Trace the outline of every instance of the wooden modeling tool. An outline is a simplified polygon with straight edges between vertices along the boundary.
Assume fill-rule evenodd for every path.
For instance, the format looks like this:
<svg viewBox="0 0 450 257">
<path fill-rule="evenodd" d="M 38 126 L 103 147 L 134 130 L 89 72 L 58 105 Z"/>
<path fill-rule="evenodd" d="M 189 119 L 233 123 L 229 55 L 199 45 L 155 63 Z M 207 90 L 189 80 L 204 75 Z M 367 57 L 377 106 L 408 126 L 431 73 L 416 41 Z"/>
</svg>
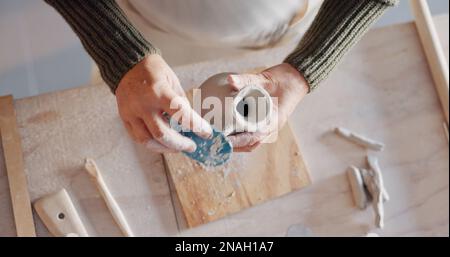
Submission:
<svg viewBox="0 0 450 257">
<path fill-rule="evenodd" d="M 34 207 L 37 213 L 49 231 L 49 232 L 58 237 L 75 237 L 73 236 L 87 237 L 88 234 L 79 216 L 73 203 L 66 190 L 63 189 L 55 193 L 43 197 L 34 203 Z"/>
<path fill-rule="evenodd" d="M 114 219 L 118 225 L 125 236 L 129 237 L 133 237 L 134 235 L 126 220 L 124 215 L 118 204 L 112 195 L 107 187 L 99 170 L 94 160 L 87 158 L 85 162 L 85 168 L 91 176 L 96 184 L 99 191 L 106 203 L 106 204 L 110 211 Z"/>
</svg>

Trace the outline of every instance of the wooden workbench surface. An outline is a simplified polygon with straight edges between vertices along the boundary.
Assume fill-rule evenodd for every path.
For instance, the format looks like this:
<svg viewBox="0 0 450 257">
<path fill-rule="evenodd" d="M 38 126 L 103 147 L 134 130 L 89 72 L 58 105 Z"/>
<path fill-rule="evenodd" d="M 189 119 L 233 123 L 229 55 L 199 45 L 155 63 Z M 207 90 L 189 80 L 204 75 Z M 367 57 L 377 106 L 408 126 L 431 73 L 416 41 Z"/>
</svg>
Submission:
<svg viewBox="0 0 450 257">
<path fill-rule="evenodd" d="M 444 119 L 422 49 L 414 25 L 409 23 L 370 31 L 332 75 L 320 88 L 304 99 L 291 117 L 291 122 L 310 170 L 313 183 L 310 187 L 243 211 L 214 222 L 191 229 L 186 229 L 174 192 L 170 187 L 161 156 L 132 143 L 122 127 L 113 97 L 105 86 L 89 86 L 18 100 L 15 103 L 23 146 L 26 171 L 28 178 L 30 195 L 33 200 L 64 187 L 67 189 L 92 235 L 121 235 L 95 187 L 82 167 L 84 158 L 88 156 L 96 159 L 117 200 L 137 235 L 250 236 L 284 236 L 289 227 L 296 224 L 309 228 L 315 236 L 335 235 L 358 236 L 373 232 L 388 236 L 449 235 L 449 149 L 442 125 Z M 345 172 L 349 165 L 363 166 L 366 151 L 335 136 L 330 131 L 336 124 L 385 142 L 386 147 L 383 152 L 377 153 L 391 199 L 385 206 L 386 211 L 385 230 L 374 229 L 372 209 L 361 211 L 354 206 Z M 246 70 L 279 63 L 294 45 L 286 46 L 235 59 L 178 67 L 176 71 L 184 87 L 196 86 L 215 72 Z M 4 166 L 0 158 L 0 236 L 15 234 Z M 448 58 L 448 15 L 435 19 Z M 38 235 L 49 235 L 40 221 L 35 215 Z"/>
</svg>

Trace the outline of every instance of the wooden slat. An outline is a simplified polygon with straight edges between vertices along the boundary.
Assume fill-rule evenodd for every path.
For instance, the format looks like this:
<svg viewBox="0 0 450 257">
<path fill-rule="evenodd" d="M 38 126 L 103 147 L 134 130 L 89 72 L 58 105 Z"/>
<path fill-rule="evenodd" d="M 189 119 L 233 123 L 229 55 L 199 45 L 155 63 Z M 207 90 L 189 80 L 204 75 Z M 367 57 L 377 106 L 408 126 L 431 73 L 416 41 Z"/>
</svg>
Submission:
<svg viewBox="0 0 450 257">
<path fill-rule="evenodd" d="M 443 110 L 448 127 L 449 119 L 449 68 L 445 58 L 445 54 L 439 41 L 439 38 L 426 0 L 410 0 L 410 4 L 414 15 L 417 28 L 428 63 L 435 85 Z"/>
<path fill-rule="evenodd" d="M 27 180 L 24 168 L 21 143 L 20 136 L 18 132 L 16 119 L 12 96 L 2 96 L 0 99 L 0 132 L 4 153 L 5 163 L 8 179 L 16 228 L 17 236 L 24 237 L 32 237 L 36 236 L 30 200 L 27 184 Z"/>
</svg>

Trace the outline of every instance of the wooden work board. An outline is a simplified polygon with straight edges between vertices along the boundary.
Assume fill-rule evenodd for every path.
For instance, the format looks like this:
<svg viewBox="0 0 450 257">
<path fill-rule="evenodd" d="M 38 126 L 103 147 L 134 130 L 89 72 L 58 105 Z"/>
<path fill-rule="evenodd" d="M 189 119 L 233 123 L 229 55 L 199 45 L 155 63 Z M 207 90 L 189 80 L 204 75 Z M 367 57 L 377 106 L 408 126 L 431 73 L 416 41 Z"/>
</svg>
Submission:
<svg viewBox="0 0 450 257">
<path fill-rule="evenodd" d="M 167 168 L 172 180 L 188 226 L 192 227 L 222 218 L 227 215 L 299 189 L 309 185 L 311 181 L 307 169 L 291 127 L 287 124 L 278 134 L 277 140 L 273 143 L 263 145 L 251 153 L 233 153 L 230 163 L 220 167 L 206 169 L 194 161 L 179 153 L 164 154 Z"/>
<path fill-rule="evenodd" d="M 304 189 L 295 191 L 200 226 L 188 229 L 183 226 L 184 216 L 174 185 L 165 171 L 162 155 L 152 153 L 129 139 L 118 115 L 115 100 L 106 86 L 88 86 L 15 100 L 18 127 L 22 143 L 25 170 L 31 201 L 66 187 L 90 235 L 117 236 L 121 234 L 96 188 L 83 168 L 84 158 L 91 157 L 96 160 L 105 180 L 127 219 L 133 232 L 139 236 L 285 236 L 288 230 L 297 225 L 306 227 L 316 236 L 362 236 L 369 232 L 375 232 L 382 236 L 424 236 L 449 235 L 449 150 L 443 127 L 444 118 L 417 32 L 413 22 L 371 30 L 351 51 L 323 85 L 305 98 L 291 116 L 290 123 L 314 183 Z M 385 206 L 385 230 L 374 229 L 372 209 L 361 211 L 354 205 L 345 172 L 349 165 L 364 166 L 367 151 L 335 136 L 330 130 L 335 126 L 342 126 L 385 143 L 386 147 L 382 152 L 374 153 L 379 159 L 386 187 L 392 199 Z M 225 71 L 245 71 L 256 67 L 276 65 L 296 46 L 291 44 L 243 56 L 175 68 L 175 72 L 186 89 L 199 85 L 212 74 Z M 4 162 L 0 157 L 0 236 L 16 235 Z M 436 18 L 439 33 L 448 61 L 448 15 Z M 50 235 L 39 218 L 34 215 L 38 237 Z"/>
</svg>

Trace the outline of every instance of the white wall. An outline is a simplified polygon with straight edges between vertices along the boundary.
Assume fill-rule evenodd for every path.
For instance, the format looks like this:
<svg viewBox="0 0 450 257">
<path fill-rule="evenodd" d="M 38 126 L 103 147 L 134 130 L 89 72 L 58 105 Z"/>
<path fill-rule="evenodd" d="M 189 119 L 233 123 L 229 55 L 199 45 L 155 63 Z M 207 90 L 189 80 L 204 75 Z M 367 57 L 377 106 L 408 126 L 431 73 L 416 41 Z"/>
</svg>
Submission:
<svg viewBox="0 0 450 257">
<path fill-rule="evenodd" d="M 78 39 L 70 28 L 56 12 L 42 0 L 0 0 L 0 95 L 11 94 L 18 98 L 76 86 L 88 83 L 90 76 L 90 59 L 83 49 Z"/>
</svg>

